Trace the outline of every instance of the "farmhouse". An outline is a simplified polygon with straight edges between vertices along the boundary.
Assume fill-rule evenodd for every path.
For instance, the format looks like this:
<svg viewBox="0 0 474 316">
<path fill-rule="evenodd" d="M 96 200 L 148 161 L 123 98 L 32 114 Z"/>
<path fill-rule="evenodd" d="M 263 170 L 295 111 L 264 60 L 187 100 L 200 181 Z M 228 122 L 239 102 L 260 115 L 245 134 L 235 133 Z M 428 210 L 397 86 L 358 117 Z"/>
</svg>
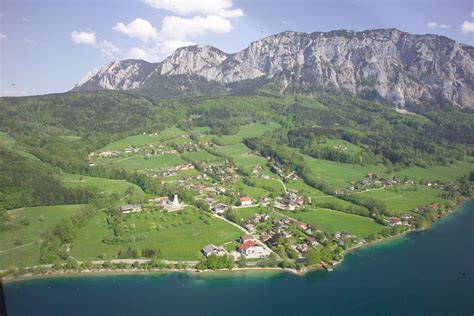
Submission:
<svg viewBox="0 0 474 316">
<path fill-rule="evenodd" d="M 128 205 L 123 205 L 119 207 L 119 211 L 123 214 L 126 214 L 140 212 L 142 211 L 141 205 L 137 204 L 126 204 Z"/>
<path fill-rule="evenodd" d="M 255 240 L 254 236 L 253 236 L 249 234 L 245 234 L 240 237 L 241 244 L 242 243 L 244 243 L 248 241 L 255 241 Z"/>
<path fill-rule="evenodd" d="M 252 199 L 249 197 L 245 196 L 240 198 L 240 202 L 241 206 L 248 206 L 252 205 Z"/>
<path fill-rule="evenodd" d="M 391 217 L 387 219 L 387 221 L 390 226 L 394 226 L 401 225 L 403 224 L 400 218 L 396 217 Z"/>
<path fill-rule="evenodd" d="M 212 254 L 219 256 L 223 256 L 227 254 L 227 252 L 225 249 L 217 247 L 216 246 L 212 244 L 209 244 L 202 248 L 201 251 L 205 257 L 207 257 Z"/>
<path fill-rule="evenodd" d="M 261 255 L 265 254 L 265 250 L 263 246 L 259 245 L 254 241 L 253 240 L 249 240 L 244 243 L 240 245 L 238 249 L 241 254 L 246 256 L 251 255 Z"/>
<path fill-rule="evenodd" d="M 224 214 L 227 209 L 227 206 L 225 204 L 221 203 L 215 203 L 211 205 L 212 210 L 214 214 L 220 215 Z"/>
</svg>

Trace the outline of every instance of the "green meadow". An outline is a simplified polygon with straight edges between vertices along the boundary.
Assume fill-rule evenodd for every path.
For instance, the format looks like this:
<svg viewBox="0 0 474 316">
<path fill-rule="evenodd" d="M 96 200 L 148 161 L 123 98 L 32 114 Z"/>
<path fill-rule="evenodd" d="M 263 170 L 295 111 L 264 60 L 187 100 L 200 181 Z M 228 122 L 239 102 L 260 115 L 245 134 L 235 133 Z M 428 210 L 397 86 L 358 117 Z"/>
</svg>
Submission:
<svg viewBox="0 0 474 316">
<path fill-rule="evenodd" d="M 136 156 L 129 157 L 112 160 L 105 158 L 100 160 L 101 163 L 111 165 L 116 168 L 122 168 L 131 171 L 156 170 L 167 169 L 175 166 L 186 162 L 177 154 L 160 154 L 162 155 L 148 157 Z"/>
<path fill-rule="evenodd" d="M 77 258 L 90 260 L 97 259 L 100 255 L 107 259 L 113 259 L 117 254 L 119 250 L 127 250 L 129 246 L 136 249 L 149 248 L 160 249 L 166 260 L 197 260 L 200 256 L 200 249 L 210 243 L 221 245 L 238 239 L 241 234 L 240 230 L 224 221 L 213 217 L 207 214 L 188 208 L 182 211 L 170 213 L 156 211 L 147 213 L 127 215 L 123 227 L 123 237 L 136 236 L 145 236 L 145 241 L 115 245 L 110 245 L 102 242 L 102 238 L 113 235 L 112 229 L 107 225 L 105 213 L 101 212 L 79 231 L 76 238 L 71 247 L 71 255 Z"/>
<path fill-rule="evenodd" d="M 198 150 L 200 151 L 192 152 L 188 152 L 181 155 L 184 157 L 192 161 L 192 162 L 203 163 L 201 162 L 210 163 L 222 163 L 224 160 L 220 157 L 214 155 L 204 150 Z"/>
<path fill-rule="evenodd" d="M 47 206 L 33 207 L 11 210 L 7 213 L 11 220 L 14 227 L 5 231 L 0 232 L 0 270 L 8 268 L 10 266 L 17 266 L 22 263 L 25 266 L 30 266 L 38 264 L 39 260 L 42 237 L 42 235 L 59 223 L 62 220 L 70 217 L 80 209 L 82 205 L 58 205 L 56 206 Z"/>
<path fill-rule="evenodd" d="M 138 186 L 124 180 L 116 180 L 101 178 L 78 175 L 72 174 L 63 174 L 63 183 L 65 187 L 72 188 L 92 188 L 106 194 L 110 194 L 115 193 L 123 195 L 132 187 L 135 196 L 142 196 L 145 194 L 142 189 Z"/>
<path fill-rule="evenodd" d="M 141 135 L 143 134 L 131 136 L 112 142 L 105 146 L 102 150 L 119 150 L 123 149 L 128 146 L 143 147 L 149 144 L 159 144 L 167 140 L 168 140 L 186 135 L 186 133 L 180 129 L 175 127 L 174 127 L 163 130 L 157 133 L 157 135 L 151 134 Z"/>
<path fill-rule="evenodd" d="M 407 191 L 403 189 L 398 190 L 390 189 L 382 189 L 361 193 L 359 194 L 377 199 L 382 201 L 387 205 L 387 209 L 391 214 L 398 215 L 411 211 L 416 207 L 430 204 L 434 202 L 437 203 L 444 203 L 447 201 L 439 197 L 441 191 L 424 186 L 418 186 L 417 191 Z"/>
<path fill-rule="evenodd" d="M 322 230 L 331 234 L 338 231 L 346 231 L 361 238 L 364 238 L 372 234 L 380 232 L 383 227 L 375 222 L 371 219 L 364 217 L 326 209 L 316 209 L 308 211 L 286 211 L 285 214 L 297 220 L 310 224 L 317 224 L 320 228 Z"/>
</svg>

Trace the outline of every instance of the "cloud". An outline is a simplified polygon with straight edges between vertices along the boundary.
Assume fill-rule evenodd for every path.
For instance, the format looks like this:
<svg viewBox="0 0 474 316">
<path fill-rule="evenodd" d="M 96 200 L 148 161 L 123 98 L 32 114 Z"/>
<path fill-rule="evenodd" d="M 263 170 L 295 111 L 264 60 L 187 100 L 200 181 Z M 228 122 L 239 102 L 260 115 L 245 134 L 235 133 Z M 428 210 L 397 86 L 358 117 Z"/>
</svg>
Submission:
<svg viewBox="0 0 474 316">
<path fill-rule="evenodd" d="M 96 34 L 92 32 L 86 32 L 82 31 L 82 32 L 73 31 L 70 36 L 71 39 L 74 43 L 79 44 L 92 45 L 96 45 Z"/>
<path fill-rule="evenodd" d="M 21 21 L 26 23 L 31 22 L 31 19 L 30 19 L 26 17 L 21 17 L 20 20 Z"/>
<path fill-rule="evenodd" d="M 7 38 L 7 36 L 5 35 L 6 34 L 0 33 L 0 40 L 8 39 Z"/>
<path fill-rule="evenodd" d="M 126 52 L 126 58 L 144 59 L 151 61 L 158 61 L 180 47 L 189 46 L 194 44 L 189 38 L 199 36 L 209 33 L 214 33 L 221 34 L 230 32 L 233 28 L 231 22 L 227 19 L 217 15 L 210 15 L 205 17 L 195 16 L 191 18 L 187 18 L 176 16 L 167 16 L 162 20 L 161 29 L 158 31 L 149 21 L 138 18 L 127 24 L 121 23 L 117 23 L 113 30 L 127 35 L 132 38 L 138 39 L 146 43 L 151 42 L 151 46 L 138 48 L 138 47 L 132 48 Z"/>
<path fill-rule="evenodd" d="M 106 56 L 112 58 L 113 58 L 117 57 L 121 51 L 120 48 L 117 47 L 110 42 L 106 41 L 102 41 L 101 43 L 96 46 L 99 48 L 100 48 L 101 53 Z"/>
<path fill-rule="evenodd" d="M 434 29 L 447 29 L 451 27 L 449 25 L 435 22 L 430 22 L 427 24 L 429 28 Z"/>
<path fill-rule="evenodd" d="M 132 47 L 127 53 L 127 57 L 133 59 L 140 59 L 147 60 L 149 56 L 148 57 L 148 53 L 144 50 L 140 48 L 136 47 Z"/>
<path fill-rule="evenodd" d="M 127 24 L 119 22 L 112 30 L 123 33 L 127 35 L 132 38 L 136 38 L 140 39 L 144 41 L 148 41 L 151 39 L 157 38 L 159 32 L 151 24 L 151 23 L 146 20 L 138 18 Z"/>
<path fill-rule="evenodd" d="M 77 44 L 89 45 L 99 49 L 103 55 L 111 58 L 115 58 L 121 53 L 121 49 L 117 47 L 110 42 L 104 40 L 97 44 L 96 33 L 92 32 L 88 32 L 82 31 L 83 32 L 73 31 L 70 36 L 72 41 Z M 28 43 L 27 39 L 24 40 Z"/>
<path fill-rule="evenodd" d="M 1 90 L 0 92 L 0 96 L 3 97 L 8 97 L 25 96 L 30 94 L 24 91 L 8 90 Z"/>
<path fill-rule="evenodd" d="M 160 34 L 166 38 L 183 39 L 189 36 L 198 36 L 209 32 L 218 33 L 226 33 L 232 30 L 232 26 L 230 21 L 219 16 L 212 15 L 204 18 L 199 16 L 196 16 L 190 19 L 180 17 L 172 16 L 165 17 L 162 23 L 162 27 Z"/>
<path fill-rule="evenodd" d="M 461 26 L 461 32 L 466 34 L 470 33 L 474 33 L 474 22 L 464 21 L 462 25 Z"/>
<path fill-rule="evenodd" d="M 26 42 L 28 44 L 33 45 L 37 45 L 37 41 L 33 40 L 34 39 L 24 38 L 24 42 Z"/>
<path fill-rule="evenodd" d="M 169 11 L 179 15 L 189 15 L 193 14 L 210 15 L 216 15 L 225 18 L 235 18 L 243 16 L 244 14 L 243 10 L 239 9 L 233 9 L 233 0 L 144 0 L 145 3 L 156 9 L 161 9 Z"/>
</svg>

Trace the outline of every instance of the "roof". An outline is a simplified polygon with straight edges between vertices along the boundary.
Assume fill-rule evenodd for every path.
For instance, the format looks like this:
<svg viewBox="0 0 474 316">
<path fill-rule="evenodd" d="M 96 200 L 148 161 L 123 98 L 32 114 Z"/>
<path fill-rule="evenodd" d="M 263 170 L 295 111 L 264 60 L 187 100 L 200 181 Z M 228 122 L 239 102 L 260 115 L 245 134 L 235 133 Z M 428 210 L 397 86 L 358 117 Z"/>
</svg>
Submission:
<svg viewBox="0 0 474 316">
<path fill-rule="evenodd" d="M 255 241 L 251 240 L 249 240 L 239 246 L 239 250 L 246 250 L 256 245 L 257 245 Z"/>
<path fill-rule="evenodd" d="M 135 205 L 128 204 L 127 205 L 123 205 L 118 208 L 122 211 L 134 210 L 132 209 L 136 208 L 140 207 L 140 205 L 134 204 Z"/>
<path fill-rule="evenodd" d="M 241 202 L 247 201 L 251 201 L 253 200 L 249 197 L 246 196 L 242 197 L 240 199 Z"/>
<path fill-rule="evenodd" d="M 207 255 L 208 254 L 214 251 L 217 248 L 214 245 L 210 244 L 206 245 L 203 249 L 202 247 L 202 252 Z"/>
<path fill-rule="evenodd" d="M 241 238 L 243 241 L 255 239 L 254 238 L 251 234 L 245 234 L 241 236 Z"/>
</svg>

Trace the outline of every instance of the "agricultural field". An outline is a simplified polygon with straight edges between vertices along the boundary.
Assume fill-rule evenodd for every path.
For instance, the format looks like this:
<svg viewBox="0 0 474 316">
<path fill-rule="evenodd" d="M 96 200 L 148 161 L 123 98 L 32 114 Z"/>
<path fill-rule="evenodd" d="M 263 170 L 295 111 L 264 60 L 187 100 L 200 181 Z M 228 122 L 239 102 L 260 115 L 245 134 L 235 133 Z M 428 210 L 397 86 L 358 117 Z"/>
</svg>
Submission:
<svg viewBox="0 0 474 316">
<path fill-rule="evenodd" d="M 131 171 L 156 170 L 160 170 L 173 167 L 179 164 L 186 163 L 178 154 L 160 154 L 162 155 L 148 157 L 136 156 L 111 160 L 108 158 L 100 159 L 100 163 L 111 165 L 116 168 L 122 168 Z"/>
<path fill-rule="evenodd" d="M 108 195 L 115 193 L 121 195 L 125 195 L 128 190 L 133 190 L 133 195 L 137 197 L 143 197 L 145 194 L 142 189 L 138 186 L 132 183 L 128 182 L 124 180 L 116 180 L 101 178 L 84 176 L 80 175 L 70 174 L 63 174 L 63 183 L 65 187 L 70 188 L 92 188 L 101 192 Z"/>
<path fill-rule="evenodd" d="M 223 163 L 224 159 L 220 157 L 214 155 L 204 150 L 200 150 L 195 152 L 190 152 L 182 154 L 183 157 L 192 161 L 192 162 L 203 163 L 201 162 L 210 163 Z"/>
<path fill-rule="evenodd" d="M 79 231 L 76 238 L 71 247 L 71 255 L 79 259 L 97 259 L 100 255 L 107 259 L 115 258 L 119 250 L 127 250 L 129 246 L 136 249 L 149 248 L 160 249 L 166 260 L 196 260 L 201 257 L 200 249 L 210 243 L 218 245 L 237 240 L 242 232 L 238 229 L 222 220 L 213 217 L 208 214 L 201 213 L 187 207 L 184 211 L 170 213 L 154 211 L 149 213 L 126 215 L 123 227 L 124 237 L 135 236 L 144 236 L 145 240 L 140 242 L 112 245 L 103 243 L 101 239 L 113 234 L 106 221 L 106 214 L 101 212 L 90 221 L 88 225 Z"/>
<path fill-rule="evenodd" d="M 360 238 L 364 238 L 372 234 L 380 232 L 384 227 L 376 223 L 371 219 L 364 217 L 326 209 L 315 209 L 308 211 L 287 211 L 282 213 L 297 220 L 302 221 L 308 224 L 317 224 L 320 228 L 322 230 L 331 234 L 338 231 L 346 231 Z"/>
<path fill-rule="evenodd" d="M 11 210 L 7 213 L 15 227 L 5 231 L 0 232 L 0 270 L 8 268 L 10 266 L 21 264 L 28 266 L 39 264 L 40 249 L 41 247 L 42 235 L 59 223 L 62 220 L 70 217 L 80 209 L 82 205 L 58 205 L 56 206 L 47 206 L 33 207 Z"/>
<path fill-rule="evenodd" d="M 388 189 L 382 189 L 365 192 L 358 194 L 371 197 L 384 202 L 387 206 L 387 210 L 394 215 L 399 215 L 411 211 L 416 207 L 430 204 L 434 202 L 437 203 L 444 203 L 447 201 L 439 197 L 440 192 L 441 191 L 424 186 L 418 186 L 417 191 L 408 191 L 403 186 L 400 190 Z"/>
</svg>

